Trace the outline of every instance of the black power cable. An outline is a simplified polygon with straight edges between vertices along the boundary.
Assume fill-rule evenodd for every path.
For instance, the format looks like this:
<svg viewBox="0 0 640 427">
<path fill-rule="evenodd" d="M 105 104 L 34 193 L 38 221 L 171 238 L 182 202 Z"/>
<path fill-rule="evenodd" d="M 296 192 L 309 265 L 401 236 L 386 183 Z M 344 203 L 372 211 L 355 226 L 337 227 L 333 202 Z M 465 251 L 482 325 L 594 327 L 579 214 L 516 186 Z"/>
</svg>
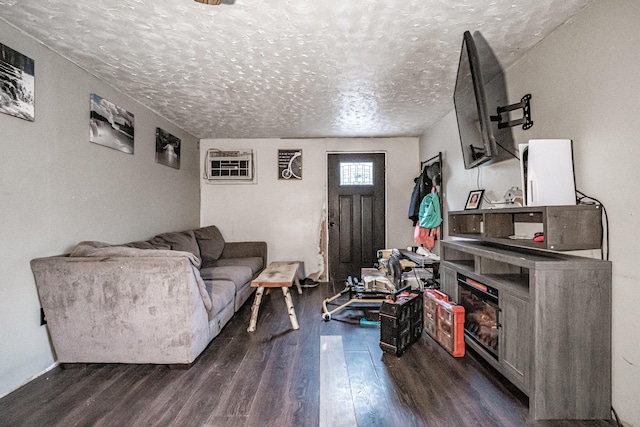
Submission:
<svg viewBox="0 0 640 427">
<path fill-rule="evenodd" d="M 601 206 L 603 214 L 605 224 L 606 232 L 606 256 L 605 256 L 603 244 L 604 244 L 605 236 L 601 235 L 601 258 L 609 261 L 609 226 L 608 215 L 605 208 L 604 204 L 595 198 L 586 195 L 580 191 L 576 190 L 576 192 L 579 197 L 577 197 L 577 202 L 580 204 L 596 204 Z"/>
<path fill-rule="evenodd" d="M 613 413 L 616 423 L 617 426 L 619 427 L 623 427 L 623 425 L 620 420 L 613 406 L 611 406 L 611 412 Z"/>
</svg>

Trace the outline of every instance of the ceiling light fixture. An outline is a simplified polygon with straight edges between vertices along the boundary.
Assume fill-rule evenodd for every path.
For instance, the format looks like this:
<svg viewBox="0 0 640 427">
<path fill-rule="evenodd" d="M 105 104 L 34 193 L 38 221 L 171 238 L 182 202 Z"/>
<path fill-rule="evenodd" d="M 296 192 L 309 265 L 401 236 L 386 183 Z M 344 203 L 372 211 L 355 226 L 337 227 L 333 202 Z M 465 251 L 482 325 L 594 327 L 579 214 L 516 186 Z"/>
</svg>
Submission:
<svg viewBox="0 0 640 427">
<path fill-rule="evenodd" d="M 222 0 L 193 0 L 199 3 L 207 4 L 212 5 L 220 5 Z"/>
</svg>

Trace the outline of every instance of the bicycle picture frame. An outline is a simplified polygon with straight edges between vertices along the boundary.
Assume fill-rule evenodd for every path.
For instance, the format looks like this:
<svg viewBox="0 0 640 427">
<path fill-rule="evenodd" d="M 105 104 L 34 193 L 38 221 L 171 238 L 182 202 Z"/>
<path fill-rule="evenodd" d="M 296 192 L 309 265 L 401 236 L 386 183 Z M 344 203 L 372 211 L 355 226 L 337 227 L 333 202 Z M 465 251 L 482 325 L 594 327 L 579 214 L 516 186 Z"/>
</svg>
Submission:
<svg viewBox="0 0 640 427">
<path fill-rule="evenodd" d="M 278 149 L 278 179 L 287 180 L 302 180 L 302 149 Z"/>
</svg>

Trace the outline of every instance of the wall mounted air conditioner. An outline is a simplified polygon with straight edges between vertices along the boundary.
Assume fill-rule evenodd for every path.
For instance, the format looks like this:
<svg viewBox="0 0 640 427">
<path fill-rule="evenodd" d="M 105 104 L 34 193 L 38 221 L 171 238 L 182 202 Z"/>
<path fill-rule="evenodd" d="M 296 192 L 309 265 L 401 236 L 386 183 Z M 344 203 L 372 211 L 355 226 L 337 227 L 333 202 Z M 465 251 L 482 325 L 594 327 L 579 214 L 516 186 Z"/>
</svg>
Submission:
<svg viewBox="0 0 640 427">
<path fill-rule="evenodd" d="M 215 149 L 211 149 L 207 151 L 206 162 L 206 175 L 208 180 L 213 181 L 253 181 L 254 177 L 254 167 L 253 150 L 224 151 Z"/>
</svg>

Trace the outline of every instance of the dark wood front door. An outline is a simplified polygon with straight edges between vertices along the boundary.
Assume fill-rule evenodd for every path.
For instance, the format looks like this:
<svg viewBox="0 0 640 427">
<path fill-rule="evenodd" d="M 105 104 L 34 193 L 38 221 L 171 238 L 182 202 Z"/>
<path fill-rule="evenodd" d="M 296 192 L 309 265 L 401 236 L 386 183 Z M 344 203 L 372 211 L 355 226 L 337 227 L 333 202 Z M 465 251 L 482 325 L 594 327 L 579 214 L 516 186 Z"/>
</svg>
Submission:
<svg viewBox="0 0 640 427">
<path fill-rule="evenodd" d="M 372 267 L 377 260 L 376 253 L 378 249 L 383 249 L 386 241 L 385 236 L 385 153 L 345 153 L 345 154 L 328 154 L 328 242 L 329 276 L 331 280 L 342 280 L 352 276 L 360 278 L 360 269 L 364 267 Z"/>
</svg>

